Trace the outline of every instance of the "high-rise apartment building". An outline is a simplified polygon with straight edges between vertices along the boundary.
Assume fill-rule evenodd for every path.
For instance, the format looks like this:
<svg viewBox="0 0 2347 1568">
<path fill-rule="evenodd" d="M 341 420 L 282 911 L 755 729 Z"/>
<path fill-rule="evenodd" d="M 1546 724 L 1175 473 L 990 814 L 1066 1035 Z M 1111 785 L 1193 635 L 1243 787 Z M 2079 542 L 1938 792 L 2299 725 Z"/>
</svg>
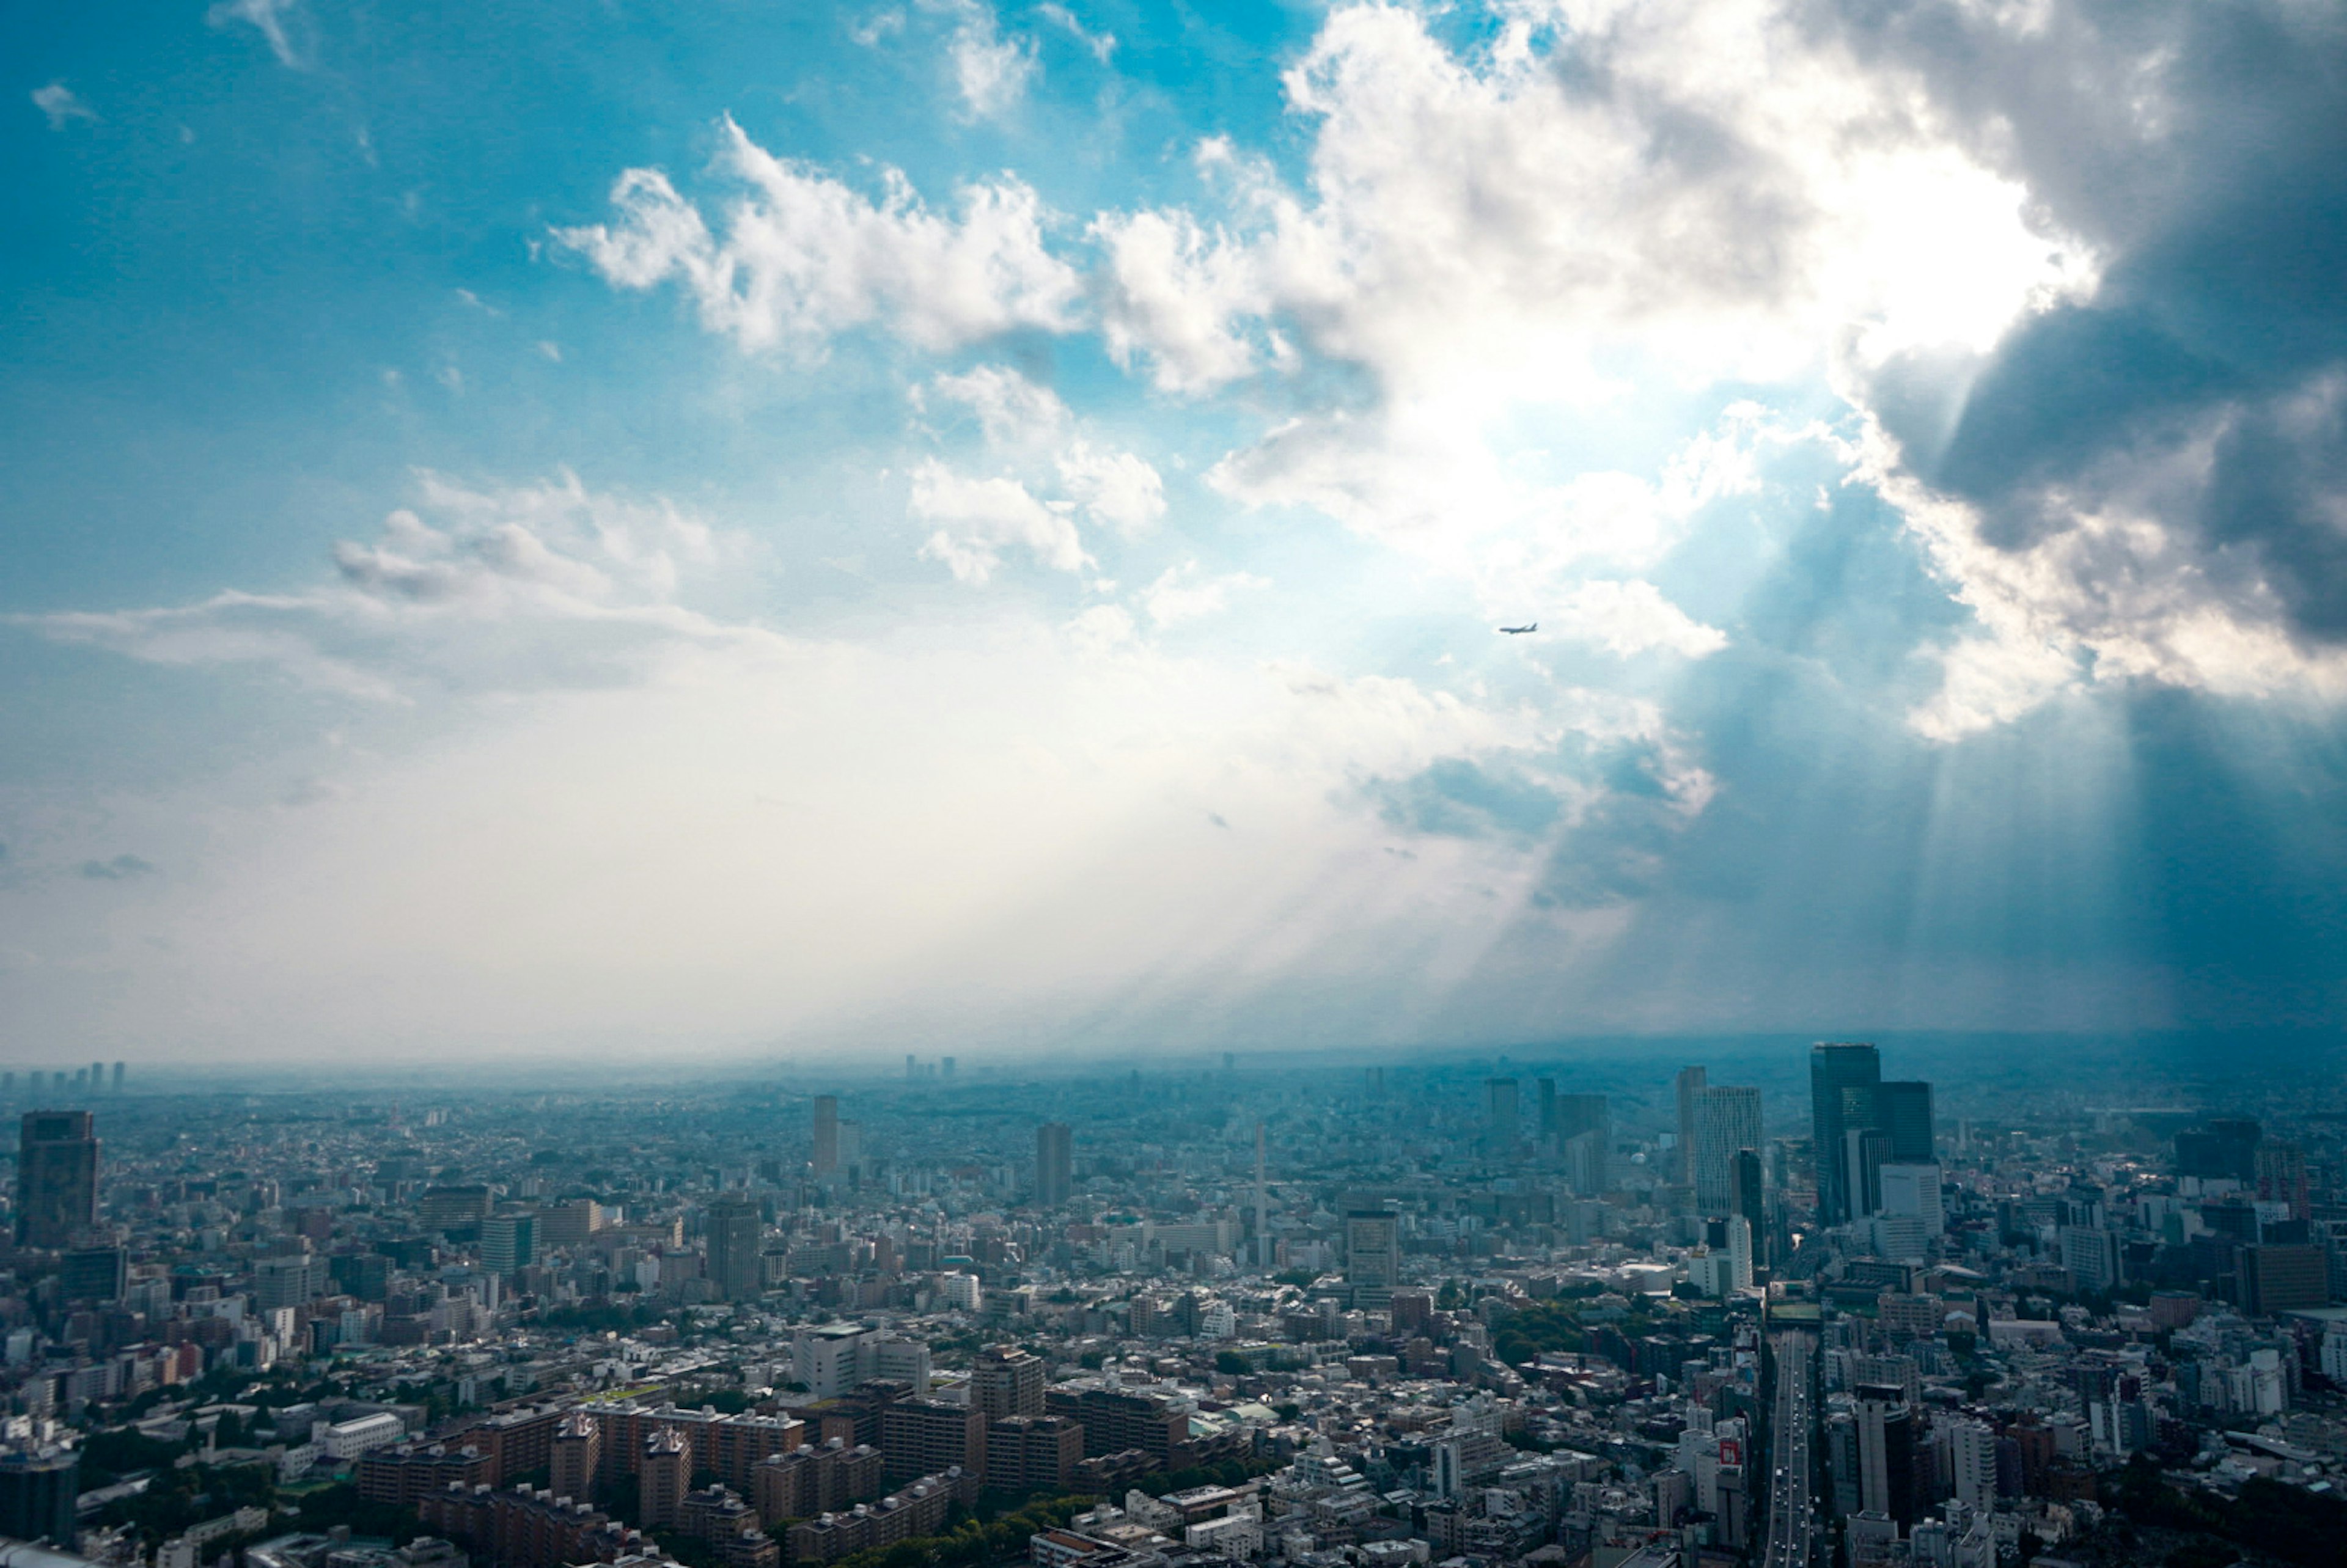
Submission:
<svg viewBox="0 0 2347 1568">
<path fill-rule="evenodd" d="M 1347 1215 L 1345 1229 L 1347 1245 L 1346 1276 L 1356 1307 L 1382 1308 L 1389 1306 L 1393 1291 L 1399 1284 L 1399 1221 L 1395 1214 L 1382 1211 L 1353 1211 Z"/>
<path fill-rule="evenodd" d="M 1696 1091 L 1692 1098 L 1692 1182 L 1697 1211 L 1706 1216 L 1724 1215 L 1733 1207 L 1736 1157 L 1740 1151 L 1762 1147 L 1761 1092 L 1755 1087 L 1706 1086 Z"/>
<path fill-rule="evenodd" d="M 1819 1217 L 1827 1225 L 1845 1223 L 1855 1215 L 1846 1170 L 1849 1091 L 1856 1090 L 1868 1099 L 1881 1081 L 1880 1055 L 1874 1044 L 1860 1042 L 1820 1042 L 1813 1046 L 1810 1060 L 1813 1129 Z"/>
<path fill-rule="evenodd" d="M 1066 1123 L 1050 1122 L 1038 1127 L 1036 1137 L 1036 1204 L 1042 1207 L 1053 1207 L 1068 1203 L 1072 1195 L 1072 1130 Z"/>
<path fill-rule="evenodd" d="M 16 1194 L 16 1241 L 19 1245 L 54 1250 L 71 1245 L 76 1233 L 97 1224 L 99 1146 L 88 1112 L 31 1112 L 22 1118 Z"/>
<path fill-rule="evenodd" d="M 727 1194 L 711 1202 L 706 1215 L 709 1276 L 720 1298 L 731 1302 L 753 1301 L 763 1291 L 763 1222 L 759 1202 L 744 1194 Z"/>
<path fill-rule="evenodd" d="M 983 1350 L 974 1363 L 970 1386 L 971 1403 L 990 1420 L 1015 1416 L 1042 1416 L 1045 1409 L 1046 1363 L 1030 1352 L 1010 1346 L 997 1346 Z"/>
</svg>

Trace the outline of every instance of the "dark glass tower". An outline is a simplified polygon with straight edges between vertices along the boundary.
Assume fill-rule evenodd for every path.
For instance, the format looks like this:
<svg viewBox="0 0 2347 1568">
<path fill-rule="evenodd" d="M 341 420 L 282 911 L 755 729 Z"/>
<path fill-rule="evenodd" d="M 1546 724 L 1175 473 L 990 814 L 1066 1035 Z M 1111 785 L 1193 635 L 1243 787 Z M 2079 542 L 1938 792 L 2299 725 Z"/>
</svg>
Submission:
<svg viewBox="0 0 2347 1568">
<path fill-rule="evenodd" d="M 1880 1052 L 1872 1043 L 1820 1041 L 1812 1048 L 1813 1143 L 1816 1160 L 1819 1219 L 1828 1225 L 1846 1223 L 1852 1214 L 1846 1161 L 1845 1132 L 1853 1121 L 1849 1112 L 1851 1091 L 1858 1091 L 1869 1101 L 1881 1081 Z M 1863 1125 L 1870 1118 L 1860 1117 L 1856 1124 Z"/>
<path fill-rule="evenodd" d="M 87 1112 L 31 1112 L 22 1118 L 16 1198 L 16 1239 L 18 1245 L 54 1250 L 71 1245 L 77 1233 L 96 1225 L 99 1143 L 94 1134 L 92 1115 Z"/>
</svg>

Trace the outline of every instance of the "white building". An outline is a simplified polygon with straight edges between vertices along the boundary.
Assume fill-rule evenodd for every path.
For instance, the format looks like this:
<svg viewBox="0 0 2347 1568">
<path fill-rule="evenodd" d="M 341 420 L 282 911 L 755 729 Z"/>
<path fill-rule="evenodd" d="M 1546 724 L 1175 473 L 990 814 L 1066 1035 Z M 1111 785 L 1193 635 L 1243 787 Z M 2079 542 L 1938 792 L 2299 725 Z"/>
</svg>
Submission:
<svg viewBox="0 0 2347 1568">
<path fill-rule="evenodd" d="M 405 1434 L 405 1428 L 398 1416 L 386 1411 L 357 1418 L 350 1421 L 325 1425 L 313 1430 L 313 1440 L 324 1456 L 338 1460 L 356 1458 L 375 1449 L 399 1441 Z"/>
</svg>

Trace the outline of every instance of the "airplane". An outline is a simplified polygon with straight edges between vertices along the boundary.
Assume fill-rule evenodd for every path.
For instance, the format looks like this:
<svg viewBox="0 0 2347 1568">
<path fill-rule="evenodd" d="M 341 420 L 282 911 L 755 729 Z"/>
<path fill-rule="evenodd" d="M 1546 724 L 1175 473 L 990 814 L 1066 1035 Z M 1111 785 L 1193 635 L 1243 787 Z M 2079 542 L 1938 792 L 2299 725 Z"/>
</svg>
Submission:
<svg viewBox="0 0 2347 1568">
<path fill-rule="evenodd" d="M 1521 626 L 1503 626 L 1496 629 L 1503 634 L 1517 635 L 1537 632 L 1538 629 L 1538 621 Z"/>
</svg>

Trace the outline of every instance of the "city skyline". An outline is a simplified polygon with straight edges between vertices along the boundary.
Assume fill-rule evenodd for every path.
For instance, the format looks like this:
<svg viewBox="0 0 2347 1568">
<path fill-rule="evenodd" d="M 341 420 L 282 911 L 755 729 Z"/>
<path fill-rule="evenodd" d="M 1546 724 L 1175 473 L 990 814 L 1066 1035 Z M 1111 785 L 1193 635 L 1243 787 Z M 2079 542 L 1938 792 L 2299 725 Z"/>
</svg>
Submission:
<svg viewBox="0 0 2347 1568">
<path fill-rule="evenodd" d="M 1765 1 L 1193 9 L 952 1 L 662 10 L 426 5 L 389 25 L 326 0 L 145 1 L 9 16 L 0 156 L 19 219 L 0 240 L 0 987 L 13 1028 L 67 1061 L 840 1057 L 1513 1048 L 1553 1040 L 1732 1033 L 2335 1031 L 2347 1019 L 2340 611 L 2339 29 L 2321 6 Z"/>
</svg>

